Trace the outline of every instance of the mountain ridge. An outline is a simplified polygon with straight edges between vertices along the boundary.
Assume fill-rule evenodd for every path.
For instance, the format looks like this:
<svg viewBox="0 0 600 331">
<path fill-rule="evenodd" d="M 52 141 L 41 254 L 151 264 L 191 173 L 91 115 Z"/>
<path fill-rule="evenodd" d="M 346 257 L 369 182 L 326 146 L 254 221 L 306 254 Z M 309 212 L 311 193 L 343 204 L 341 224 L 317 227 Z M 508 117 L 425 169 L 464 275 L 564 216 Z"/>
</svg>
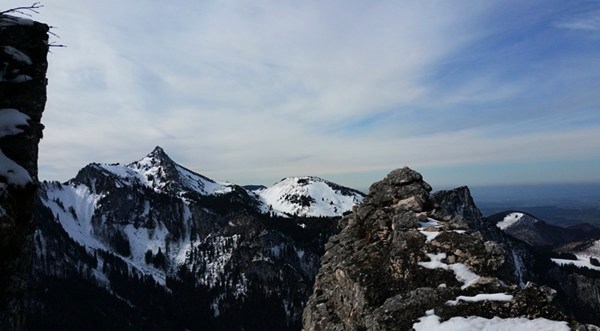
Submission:
<svg viewBox="0 0 600 331">
<path fill-rule="evenodd" d="M 172 160 L 160 146 L 156 146 L 153 150 L 143 158 L 125 165 L 117 163 L 90 163 L 80 170 L 76 177 L 66 182 L 78 182 L 95 189 L 96 185 L 85 178 L 92 172 L 99 172 L 113 178 L 122 185 L 131 185 L 136 184 L 148 187 L 158 192 L 167 191 L 181 195 L 192 193 L 203 195 L 216 195 L 228 193 L 237 190 L 245 190 L 249 195 L 257 198 L 258 209 L 264 213 L 274 213 L 280 216 L 338 217 L 351 209 L 353 205 L 360 203 L 365 194 L 357 190 L 337 184 L 316 176 L 298 176 L 286 177 L 270 186 L 255 185 L 243 186 L 227 182 L 218 182 L 181 165 Z M 316 200 L 308 191 L 314 191 L 319 193 Z M 322 186 L 317 189 L 313 186 Z"/>
<path fill-rule="evenodd" d="M 269 212 L 259 195 L 234 184 L 220 183 L 178 165 L 159 146 L 148 155 L 127 165 L 91 163 L 81 169 L 74 178 L 64 183 L 43 181 L 40 186 L 37 214 L 40 229 L 34 234 L 35 254 L 31 279 L 32 307 L 40 307 L 29 312 L 29 319 L 36 329 L 45 329 L 46 322 L 65 323 L 56 320 L 59 316 L 85 313 L 93 317 L 98 312 L 111 315 L 112 319 L 98 324 L 97 329 L 114 328 L 113 321 L 128 322 L 129 308 L 113 311 L 98 307 L 91 310 L 80 310 L 56 304 L 54 300 L 66 301 L 82 300 L 68 283 L 78 284 L 80 293 L 100 295 L 107 306 L 120 306 L 122 302 L 142 308 L 142 319 L 150 320 L 165 329 L 195 329 L 199 327 L 190 317 L 197 315 L 207 329 L 237 329 L 234 322 L 248 330 L 281 329 L 297 329 L 305 302 L 315 277 L 325 242 L 336 231 L 339 218 L 326 215 L 298 216 L 291 212 L 281 213 Z M 159 307 L 178 307 L 174 310 L 150 313 L 154 311 L 147 303 L 159 300 L 166 302 Z M 81 321 L 69 321 L 72 328 L 81 327 Z M 271 311 L 271 316 L 263 316 L 259 308 Z M 88 306 L 95 307 L 98 302 L 86 301 Z M 185 307 L 181 302 L 190 302 Z"/>
<path fill-rule="evenodd" d="M 486 220 L 495 224 L 499 228 L 508 234 L 515 238 L 526 242 L 532 246 L 552 246 L 563 245 L 569 242 L 579 241 L 597 238 L 600 238 L 600 229 L 590 224 L 583 223 L 567 227 L 563 227 L 550 224 L 529 213 L 516 210 L 511 210 L 502 212 L 486 217 Z"/>
<path fill-rule="evenodd" d="M 31 306 L 46 309 L 30 312 L 30 318 L 40 330 L 46 321 L 56 321 L 48 312 L 56 311 L 57 316 L 79 313 L 67 307 L 50 307 L 52 300 L 73 301 L 70 282 L 77 281 L 83 293 L 101 293 L 109 307 L 124 302 L 141 311 L 142 317 L 163 329 L 298 330 L 303 320 L 305 330 L 359 328 L 387 330 L 396 328 L 405 329 L 465 314 L 482 317 L 498 316 L 509 321 L 517 316 L 527 316 L 534 324 L 557 319 L 575 325 L 581 325 L 554 305 L 555 289 L 533 283 L 550 284 L 561 291 L 561 303 L 583 297 L 583 302 L 572 301 L 573 312 L 595 312 L 592 295 L 581 294 L 595 279 L 567 271 L 523 242 L 513 239 L 480 214 L 467 187 L 431 193 L 432 189 L 418 173 L 408 168 L 396 169 L 381 181 L 373 184 L 361 204 L 351 199 L 356 192 L 316 177 L 287 177 L 270 187 L 283 202 L 308 209 L 320 201 L 329 207 L 333 201 L 327 194 L 335 194 L 354 203 L 342 218 L 318 214 L 314 216 L 289 208 L 286 213 L 276 213 L 277 207 L 265 211 L 266 200 L 259 195 L 270 188 L 248 190 L 234 184 L 222 185 L 231 189 L 210 191 L 207 187 L 187 183 L 220 184 L 204 176 L 182 170 L 162 149 L 126 166 L 93 164 L 84 167 L 73 180 L 63 183 L 41 183 L 41 229 L 35 233 L 34 301 Z M 131 310 L 111 311 L 97 307 L 93 308 L 112 317 L 111 321 L 128 321 Z M 153 300 L 164 302 L 159 307 L 177 309 L 151 313 Z M 468 301 L 475 298 L 488 298 L 482 309 Z M 86 315 L 96 316 L 94 310 L 85 310 Z M 107 322 L 98 325 L 98 329 L 108 328 Z M 52 299 L 42 293 L 51 291 Z M 432 315 L 425 308 L 434 308 Z"/>
</svg>

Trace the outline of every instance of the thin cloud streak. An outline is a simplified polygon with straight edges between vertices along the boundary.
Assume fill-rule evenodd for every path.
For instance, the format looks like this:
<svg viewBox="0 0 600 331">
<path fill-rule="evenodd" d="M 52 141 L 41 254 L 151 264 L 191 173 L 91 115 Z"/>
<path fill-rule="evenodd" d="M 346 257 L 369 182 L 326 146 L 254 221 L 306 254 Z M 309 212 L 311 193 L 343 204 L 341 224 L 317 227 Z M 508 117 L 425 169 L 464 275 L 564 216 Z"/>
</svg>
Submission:
<svg viewBox="0 0 600 331">
<path fill-rule="evenodd" d="M 573 17 L 569 17 L 562 20 L 556 23 L 556 26 L 560 28 L 575 30 L 581 30 L 585 31 L 596 32 L 600 31 L 600 11 L 598 10 L 580 14 Z"/>
</svg>

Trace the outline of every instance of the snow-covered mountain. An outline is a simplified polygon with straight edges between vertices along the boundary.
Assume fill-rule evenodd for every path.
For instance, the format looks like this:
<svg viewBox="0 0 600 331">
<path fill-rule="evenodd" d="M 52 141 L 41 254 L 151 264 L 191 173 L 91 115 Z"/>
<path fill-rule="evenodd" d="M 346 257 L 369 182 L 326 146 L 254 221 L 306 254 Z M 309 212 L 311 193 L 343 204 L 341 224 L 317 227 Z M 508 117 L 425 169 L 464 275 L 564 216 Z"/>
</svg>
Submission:
<svg viewBox="0 0 600 331">
<path fill-rule="evenodd" d="M 161 193 L 169 193 L 177 195 L 183 195 L 186 193 L 193 192 L 204 195 L 214 195 L 226 193 L 230 193 L 233 185 L 228 183 L 218 183 L 206 177 L 187 169 L 171 160 L 161 147 L 157 146 L 152 152 L 140 160 L 127 165 L 113 164 L 102 164 L 94 163 L 88 166 L 95 168 L 106 176 L 111 177 L 120 185 L 132 186 L 137 184 L 150 188 L 156 192 Z"/>
<path fill-rule="evenodd" d="M 386 303 L 411 315 L 399 325 L 415 326 L 418 316 L 423 323 L 438 317 L 425 317 L 423 298 L 419 293 L 409 295 L 410 310 L 406 310 L 402 300 L 380 299 L 399 289 L 422 289 L 430 285 L 432 291 L 439 291 L 448 302 L 483 297 L 486 305 L 482 316 L 514 317 L 501 303 L 490 306 L 488 301 L 501 295 L 515 307 L 533 307 L 531 311 L 551 309 L 545 300 L 530 306 L 547 292 L 526 286 L 528 280 L 543 284 L 556 284 L 566 300 L 585 298 L 580 302 L 561 301 L 561 307 L 573 307 L 573 316 L 596 316 L 600 308 L 593 306 L 594 294 L 579 293 L 587 288 L 600 288 L 594 281 L 561 267 L 523 242 L 510 238 L 505 231 L 523 222 L 526 215 L 505 215 L 495 223 L 484 220 L 465 187 L 429 195 L 430 188 L 417 173 L 404 168 L 388 179 L 390 185 L 374 184 L 364 203 L 341 221 L 342 226 L 357 226 L 352 219 L 359 219 L 364 228 L 331 238 L 338 230 L 339 218 L 323 217 L 337 213 L 336 209 L 358 202 L 363 195 L 315 177 L 290 177 L 268 188 L 247 189 L 233 184 L 217 182 L 179 166 L 158 148 L 141 160 L 127 165 L 89 164 L 67 183 L 42 183 L 36 216 L 39 228 L 34 234 L 34 254 L 28 320 L 32 329 L 48 329 L 47 325 L 57 325 L 64 329 L 89 329 L 89 319 L 97 320 L 96 329 L 139 329 L 142 325 L 167 330 L 299 330 L 302 317 L 325 323 L 319 316 L 350 307 L 371 307 L 369 302 Z M 334 261 L 345 254 L 357 254 L 355 258 L 333 267 L 320 261 Z M 319 308 L 325 297 L 342 309 Z M 470 315 L 479 316 L 467 305 L 458 303 L 453 309 L 467 309 Z M 321 287 L 313 287 L 320 267 Z M 337 250 L 323 255 L 325 246 Z M 376 321 L 386 324 L 386 316 Z"/>
<path fill-rule="evenodd" d="M 362 193 L 313 177 L 289 177 L 269 187 L 245 188 L 234 184 L 217 182 L 178 165 L 158 147 L 145 157 L 128 165 L 93 163 L 80 170 L 76 177 L 65 183 L 51 182 L 40 183 L 39 204 L 35 212 L 39 228 L 35 231 L 28 320 L 32 329 L 48 329 L 47 324 L 65 329 L 89 329 L 89 319 L 96 320 L 95 329 L 138 329 L 143 325 L 166 330 L 242 330 L 297 330 L 320 266 L 331 279 L 331 289 L 347 277 L 321 265 L 325 244 L 338 229 L 339 215 L 363 200 Z M 372 267 L 352 271 L 353 276 L 374 270 L 384 289 L 388 289 L 389 277 L 379 277 L 387 272 L 403 272 L 407 263 L 395 261 L 407 247 L 431 254 L 438 249 L 435 243 L 462 249 L 452 251 L 454 263 L 435 260 L 426 263 L 454 266 L 476 260 L 474 272 L 484 278 L 498 274 L 503 281 L 524 286 L 527 280 L 544 282 L 545 274 L 538 271 L 560 267 L 546 258 L 548 264 L 524 243 L 508 237 L 505 232 L 522 224 L 537 224 L 543 221 L 527 221 L 524 214 L 505 214 L 497 223 L 484 222 L 466 188 L 429 195 L 412 196 L 417 188 L 426 191 L 431 188 L 413 173 L 408 181 L 402 178 L 390 182 L 400 183 L 401 191 L 394 193 L 386 185 L 373 185 L 364 206 L 345 217 L 361 217 L 367 230 L 352 232 L 357 241 L 376 240 L 382 245 L 349 250 L 373 255 L 357 259 L 357 268 L 367 259 Z M 589 287 L 589 279 L 570 281 L 569 271 L 555 271 L 549 274 L 563 284 L 577 284 L 576 291 Z M 417 262 L 410 274 L 421 275 L 405 284 L 409 288 L 423 286 L 422 281 L 439 273 L 423 270 Z M 353 240 L 335 236 L 332 241 L 342 251 L 356 244 Z M 445 275 L 432 283 L 438 289 L 441 282 L 451 286 L 454 276 Z M 572 305 L 579 311 L 589 306 L 593 296 L 576 295 L 587 298 L 584 305 Z M 424 209 L 434 217 L 430 222 L 420 222 Z M 378 270 L 383 264 L 393 262 L 402 267 Z M 404 240 L 389 234 L 391 230 L 407 236 Z M 381 260 L 381 254 L 390 251 L 390 260 Z M 310 311 L 319 310 L 317 297 Z M 389 246 L 389 240 L 397 240 L 397 246 Z M 333 289 L 315 293 L 336 293 Z M 472 255 L 463 256 L 462 247 Z M 391 223 L 382 222 L 383 214 Z M 430 250 L 418 250 L 425 244 Z M 64 306 L 63 302 L 79 302 Z M 590 307 L 592 315 L 599 311 Z"/>
<path fill-rule="evenodd" d="M 318 177 L 308 176 L 302 177 L 287 177 L 267 188 L 258 189 L 254 191 L 262 200 L 268 208 L 269 211 L 284 215 L 291 215 L 315 217 L 331 217 L 342 216 L 345 212 L 349 211 L 356 205 L 361 203 L 364 197 L 363 193 L 356 190 L 341 186 Z"/>
<path fill-rule="evenodd" d="M 108 306 L 126 305 L 117 311 L 108 311 L 104 308 L 88 309 L 85 314 L 108 314 L 112 318 L 103 320 L 97 329 L 122 328 L 109 323 L 127 320 L 127 316 L 142 313 L 141 318 L 164 324 L 161 329 L 198 329 L 198 323 L 184 321 L 194 316 L 203 321 L 205 328 L 214 329 L 218 325 L 225 329 L 293 329 L 298 327 L 304 303 L 312 287 L 326 240 L 336 231 L 338 219 L 330 217 L 351 209 L 360 199 L 351 200 L 346 197 L 354 191 L 314 177 L 310 181 L 322 191 L 311 189 L 301 195 L 308 201 L 320 201 L 329 205 L 303 213 L 297 212 L 292 205 L 284 205 L 276 211 L 268 209 L 267 200 L 260 194 L 231 183 L 220 183 L 187 169 L 170 159 L 161 147 L 157 147 L 141 160 L 126 165 L 92 163 L 80 170 L 76 177 L 66 183 L 50 182 L 40 183 L 40 202 L 36 214 L 40 227 L 34 234 L 33 291 L 39 293 L 31 307 L 46 307 L 30 312 L 29 320 L 41 330 L 43 324 L 69 314 L 82 314 L 74 308 L 51 303 L 58 299 L 65 302 L 83 300 L 82 307 L 95 307 L 96 301 L 86 301 L 73 293 L 73 284 L 83 287 L 77 291 L 96 297 L 100 295 Z M 151 300 L 161 300 L 177 307 L 177 311 L 152 313 Z M 85 328 L 85 325 L 61 325 L 67 328 Z M 284 201 L 290 197 L 284 189 L 281 193 Z M 279 201 L 273 189 L 269 198 Z"/>
<path fill-rule="evenodd" d="M 105 177 L 115 182 L 117 186 L 131 186 L 135 185 L 147 187 L 158 193 L 166 193 L 181 196 L 196 194 L 207 196 L 215 196 L 230 193 L 234 190 L 243 189 L 250 193 L 249 196 L 257 199 L 256 203 L 258 210 L 264 213 L 273 213 L 280 216 L 325 217 L 338 217 L 349 211 L 356 205 L 361 203 L 364 196 L 362 192 L 330 182 L 318 177 L 310 176 L 285 178 L 269 187 L 254 185 L 242 187 L 229 183 L 220 183 L 190 170 L 172 161 L 161 147 L 157 147 L 149 154 L 140 160 L 127 165 L 115 164 L 103 164 L 93 163 L 84 168 L 81 172 L 94 171 L 99 172 Z M 96 190 L 96 183 L 89 182 L 92 191 Z M 82 180 L 77 176 L 74 181 Z"/>
<path fill-rule="evenodd" d="M 541 220 L 530 214 L 517 211 L 507 211 L 488 216 L 487 220 L 493 223 L 506 233 L 533 246 L 548 246 L 564 244 L 569 242 L 592 239 L 593 238 L 600 238 L 600 229 L 587 224 L 582 224 L 565 228 L 553 225 Z"/>
</svg>

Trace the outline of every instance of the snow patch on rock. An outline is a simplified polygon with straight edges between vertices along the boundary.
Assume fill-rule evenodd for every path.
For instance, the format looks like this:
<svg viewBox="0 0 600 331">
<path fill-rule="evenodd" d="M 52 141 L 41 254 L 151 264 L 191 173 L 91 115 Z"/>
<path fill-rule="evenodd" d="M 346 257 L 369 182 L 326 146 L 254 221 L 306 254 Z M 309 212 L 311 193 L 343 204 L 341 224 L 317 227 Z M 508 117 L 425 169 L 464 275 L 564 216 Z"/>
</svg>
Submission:
<svg viewBox="0 0 600 331">
<path fill-rule="evenodd" d="M 463 283 L 462 289 L 467 288 L 479 279 L 478 275 L 469 270 L 467 266 L 461 263 L 447 264 L 441 261 L 446 258 L 446 253 L 433 254 L 427 253 L 426 255 L 430 258 L 430 262 L 418 262 L 418 265 L 428 269 L 436 269 L 440 268 L 445 270 L 449 270 L 453 271 L 457 280 Z"/>
<path fill-rule="evenodd" d="M 28 124 L 29 116 L 16 109 L 7 108 L 5 109 L 0 109 L 0 138 L 7 136 L 15 135 L 23 132 L 23 129 L 19 128 L 19 126 L 27 126 Z M 10 184 L 18 186 L 24 186 L 32 181 L 30 176 L 26 169 L 9 158 L 0 149 L 0 176 L 6 178 L 7 182 Z"/>
<path fill-rule="evenodd" d="M 457 305 L 461 301 L 471 302 L 488 301 L 511 301 L 513 298 L 513 296 L 508 294 L 502 293 L 493 293 L 491 294 L 478 294 L 474 296 L 459 296 L 454 300 L 450 300 L 445 303 L 448 305 Z"/>
<path fill-rule="evenodd" d="M 517 318 L 502 318 L 496 317 L 489 319 L 477 316 L 463 317 L 454 317 L 442 322 L 438 316 L 434 315 L 432 311 L 428 311 L 426 316 L 419 318 L 419 322 L 413 324 L 414 331 L 457 331 L 462 330 L 466 331 L 471 330 L 501 331 L 512 330 L 534 330 L 557 331 L 567 331 L 570 329 L 566 321 L 555 321 L 543 318 L 529 319 L 523 317 Z"/>
</svg>

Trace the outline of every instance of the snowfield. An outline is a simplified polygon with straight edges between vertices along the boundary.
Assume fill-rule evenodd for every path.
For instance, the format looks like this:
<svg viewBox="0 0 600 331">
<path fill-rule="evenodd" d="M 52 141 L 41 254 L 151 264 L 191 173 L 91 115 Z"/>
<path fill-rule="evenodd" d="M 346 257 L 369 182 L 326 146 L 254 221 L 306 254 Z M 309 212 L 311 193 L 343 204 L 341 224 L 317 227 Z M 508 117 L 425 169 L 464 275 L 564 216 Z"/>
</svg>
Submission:
<svg viewBox="0 0 600 331">
<path fill-rule="evenodd" d="M 363 196 L 360 192 L 346 188 L 338 187 L 337 185 L 317 177 L 307 177 L 289 177 L 284 179 L 265 189 L 261 189 L 254 191 L 264 203 L 266 212 L 273 212 L 279 215 L 295 215 L 305 217 L 333 217 L 342 216 L 344 212 L 350 211 L 356 205 L 362 202 Z"/>
<path fill-rule="evenodd" d="M 551 259 L 554 263 L 560 266 L 567 265 L 573 265 L 577 267 L 584 267 L 595 270 L 600 271 L 600 267 L 592 264 L 589 258 L 593 258 L 600 261 L 600 240 L 597 240 L 588 245 L 587 247 L 577 251 L 571 251 L 577 258 L 577 260 L 562 259 L 556 258 Z"/>
<path fill-rule="evenodd" d="M 555 258 L 550 259 L 556 264 L 560 266 L 567 265 L 573 265 L 577 267 L 584 267 L 595 270 L 600 271 L 600 267 L 592 265 L 590 261 L 589 256 L 584 256 L 576 254 L 576 255 L 578 259 L 576 260 L 561 259 Z"/>
<path fill-rule="evenodd" d="M 511 213 L 504 217 L 504 219 L 496 224 L 496 226 L 502 230 L 504 230 L 517 223 L 523 218 L 524 214 L 523 213 L 513 212 L 515 213 Z"/>
</svg>

